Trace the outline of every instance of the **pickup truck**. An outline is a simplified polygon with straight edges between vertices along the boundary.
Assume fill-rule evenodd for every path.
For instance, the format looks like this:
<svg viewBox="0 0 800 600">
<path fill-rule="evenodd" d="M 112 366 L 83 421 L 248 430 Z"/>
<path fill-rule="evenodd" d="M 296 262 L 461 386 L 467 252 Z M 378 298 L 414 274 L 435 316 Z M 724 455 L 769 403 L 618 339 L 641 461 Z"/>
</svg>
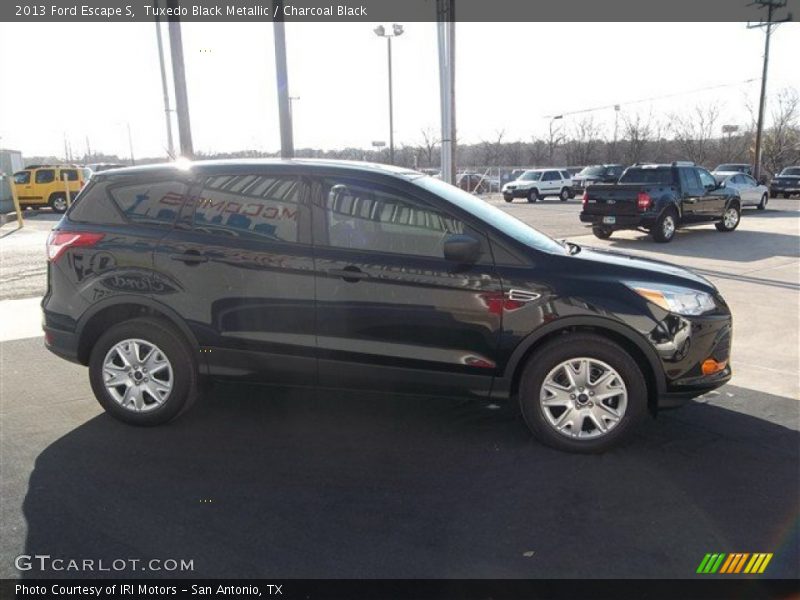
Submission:
<svg viewBox="0 0 800 600">
<path fill-rule="evenodd" d="M 591 225 L 593 234 L 600 239 L 608 239 L 614 231 L 625 229 L 641 229 L 649 232 L 655 241 L 664 243 L 672 240 L 678 227 L 689 224 L 714 222 L 717 229 L 722 232 L 734 231 L 740 222 L 741 201 L 736 190 L 722 187 L 708 171 L 691 163 L 675 162 L 670 164 L 635 165 L 627 168 L 616 184 L 597 184 L 587 188 L 583 195 L 583 205 L 580 220 Z"/>
</svg>

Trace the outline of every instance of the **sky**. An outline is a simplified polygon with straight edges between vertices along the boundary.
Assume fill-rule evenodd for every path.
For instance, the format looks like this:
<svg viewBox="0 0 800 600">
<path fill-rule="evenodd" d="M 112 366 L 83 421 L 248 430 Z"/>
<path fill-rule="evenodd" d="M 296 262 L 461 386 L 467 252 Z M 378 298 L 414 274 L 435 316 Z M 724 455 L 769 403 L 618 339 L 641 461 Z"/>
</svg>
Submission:
<svg viewBox="0 0 800 600">
<path fill-rule="evenodd" d="M 751 119 L 746 105 L 757 105 L 765 34 L 740 23 L 458 23 L 456 37 L 456 113 L 459 140 L 468 144 L 496 138 L 503 131 L 505 142 L 545 135 L 552 115 L 620 103 L 620 116 L 649 115 L 663 120 L 699 105 L 717 104 L 721 112 L 720 123 L 745 125 Z M 64 155 L 65 135 L 77 155 L 90 149 L 129 157 L 128 124 L 135 157 L 166 156 L 166 127 L 154 23 L 0 23 L 0 146 L 21 150 L 25 156 Z M 388 141 L 387 41 L 373 34 L 374 23 L 287 23 L 286 28 L 290 94 L 300 98 L 293 102 L 295 146 L 328 149 L 348 147 L 368 148 L 374 140 Z M 272 23 L 183 23 L 183 39 L 192 130 L 195 151 L 224 152 L 248 149 L 273 152 L 280 148 Z M 395 144 L 420 145 L 424 129 L 436 136 L 439 126 L 439 88 L 436 25 L 432 23 L 404 23 L 405 33 L 393 41 Z M 771 96 L 784 87 L 800 88 L 800 23 L 783 24 L 773 34 L 768 91 Z M 614 109 L 606 108 L 589 114 L 607 128 L 613 127 Z M 587 115 L 566 115 L 561 124 L 568 129 Z M 674 97 L 637 103 L 641 100 L 666 95 Z M 43 64 L 52 67 L 43 77 Z"/>
</svg>

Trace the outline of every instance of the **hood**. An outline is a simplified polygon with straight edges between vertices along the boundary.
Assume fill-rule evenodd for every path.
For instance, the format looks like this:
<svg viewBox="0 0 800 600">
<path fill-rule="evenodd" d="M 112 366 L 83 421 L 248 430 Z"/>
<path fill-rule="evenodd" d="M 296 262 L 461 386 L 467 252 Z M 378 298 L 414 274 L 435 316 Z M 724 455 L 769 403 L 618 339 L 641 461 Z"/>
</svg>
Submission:
<svg viewBox="0 0 800 600">
<path fill-rule="evenodd" d="M 582 246 L 581 251 L 571 258 L 591 262 L 596 262 L 632 269 L 629 278 L 644 281 L 662 282 L 680 285 L 674 278 L 685 279 L 684 285 L 703 289 L 710 292 L 716 292 L 715 286 L 708 280 L 702 276 L 690 270 L 667 262 L 643 258 L 615 251 Z M 640 272 L 635 274 L 634 270 Z M 672 279 L 670 282 L 665 279 Z"/>
</svg>

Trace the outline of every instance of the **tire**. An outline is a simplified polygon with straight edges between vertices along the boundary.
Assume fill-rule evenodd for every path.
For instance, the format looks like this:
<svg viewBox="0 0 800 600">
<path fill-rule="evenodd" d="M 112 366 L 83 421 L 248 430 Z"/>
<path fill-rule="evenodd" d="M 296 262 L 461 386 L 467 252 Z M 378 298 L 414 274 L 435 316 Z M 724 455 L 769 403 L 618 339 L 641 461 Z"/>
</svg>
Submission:
<svg viewBox="0 0 800 600">
<path fill-rule="evenodd" d="M 784 199 L 789 199 L 791 196 L 791 194 L 789 193 L 784 193 L 783 196 Z"/>
<path fill-rule="evenodd" d="M 565 202 L 569 200 L 570 198 L 570 193 L 569 189 L 565 187 L 561 191 L 559 195 L 561 202 Z"/>
<path fill-rule="evenodd" d="M 757 205 L 757 209 L 760 210 L 765 210 L 767 206 L 768 202 L 768 194 L 765 193 L 761 198 L 761 202 Z"/>
<path fill-rule="evenodd" d="M 532 188 L 529 192 L 527 197 L 527 201 L 530 203 L 535 203 L 540 197 L 537 189 L 536 188 Z"/>
<path fill-rule="evenodd" d="M 103 334 L 92 349 L 89 362 L 89 374 L 91 386 L 98 401 L 109 414 L 128 425 L 151 426 L 167 423 L 189 408 L 198 394 L 198 375 L 197 362 L 190 347 L 181 334 L 165 321 L 148 317 L 125 321 L 114 326 Z M 138 364 L 145 369 L 126 369 L 123 353 L 133 362 L 131 354 L 135 351 L 132 347 L 133 341 L 139 345 L 139 359 L 153 356 L 149 373 L 143 360 Z M 121 383 L 112 391 L 106 387 L 105 373 L 117 372 Z M 161 396 L 164 387 L 170 388 L 161 398 L 161 402 L 155 401 L 155 394 Z M 148 354 L 149 347 L 160 354 Z M 161 383 L 160 390 L 153 383 Z M 166 359 L 166 368 L 160 359 Z M 122 347 L 121 352 L 113 349 Z M 122 345 L 130 340 L 127 346 Z"/>
<path fill-rule="evenodd" d="M 644 376 L 633 358 L 618 345 L 601 336 L 589 334 L 569 334 L 552 340 L 534 353 L 528 360 L 521 375 L 519 390 L 519 401 L 524 420 L 535 437 L 543 443 L 559 450 L 582 453 L 601 453 L 624 442 L 647 413 L 647 388 Z M 607 373 L 610 380 L 594 389 L 592 384 L 581 386 L 582 373 L 590 373 L 589 382 L 599 383 Z M 613 396 L 605 398 L 599 403 L 591 399 L 598 388 Z M 561 386 L 566 380 L 567 369 L 571 370 L 574 385 Z M 559 426 L 559 418 L 566 418 L 567 422 Z M 544 406 L 543 401 L 552 401 L 552 406 Z M 556 395 L 547 390 L 556 390 Z M 598 424 L 606 428 L 603 432 Z"/>
<path fill-rule="evenodd" d="M 66 195 L 65 193 L 56 193 L 51 195 L 48 203 L 52 210 L 56 213 L 63 214 L 68 209 Z"/>
<path fill-rule="evenodd" d="M 657 219 L 655 224 L 650 231 L 655 242 L 662 243 L 669 243 L 674 237 L 678 222 L 678 216 L 677 211 L 671 207 L 664 210 Z"/>
<path fill-rule="evenodd" d="M 505 202 L 510 203 L 513 201 L 513 196 L 508 196 L 504 195 L 503 197 Z"/>
<path fill-rule="evenodd" d="M 723 219 L 715 224 L 716 229 L 721 232 L 730 232 L 736 229 L 741 219 L 741 213 L 739 205 L 736 203 L 731 203 L 726 209 L 723 215 Z"/>
<path fill-rule="evenodd" d="M 594 226 L 592 229 L 592 233 L 598 238 L 603 240 L 608 239 L 612 236 L 613 230 L 598 226 Z"/>
<path fill-rule="evenodd" d="M 774 198 L 773 199 L 778 197 L 778 193 L 771 190 L 769 194 L 770 198 Z"/>
</svg>

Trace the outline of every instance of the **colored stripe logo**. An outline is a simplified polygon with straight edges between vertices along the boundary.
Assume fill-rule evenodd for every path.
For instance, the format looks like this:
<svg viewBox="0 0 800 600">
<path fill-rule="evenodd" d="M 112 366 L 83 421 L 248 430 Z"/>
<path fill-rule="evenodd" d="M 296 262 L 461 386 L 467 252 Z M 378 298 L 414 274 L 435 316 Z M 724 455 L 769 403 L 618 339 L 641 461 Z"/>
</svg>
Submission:
<svg viewBox="0 0 800 600">
<path fill-rule="evenodd" d="M 708 553 L 704 557 L 697 569 L 695 573 L 702 574 L 762 574 L 773 557 L 773 553 Z"/>
</svg>

